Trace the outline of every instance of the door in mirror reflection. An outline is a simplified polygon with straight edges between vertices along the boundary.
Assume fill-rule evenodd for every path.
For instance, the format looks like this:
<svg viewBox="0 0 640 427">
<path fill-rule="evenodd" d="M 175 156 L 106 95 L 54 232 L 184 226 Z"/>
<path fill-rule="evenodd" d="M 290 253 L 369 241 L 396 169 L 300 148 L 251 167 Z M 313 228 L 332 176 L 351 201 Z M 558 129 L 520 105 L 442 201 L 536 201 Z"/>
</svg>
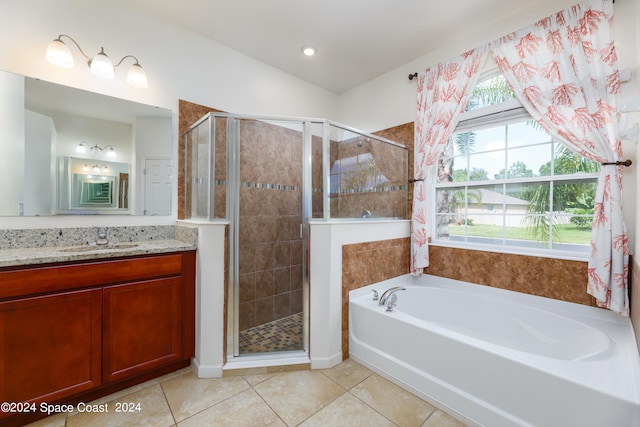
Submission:
<svg viewBox="0 0 640 427">
<path fill-rule="evenodd" d="M 145 204 L 144 215 L 171 215 L 172 173 L 172 164 L 171 159 L 145 159 L 145 165 L 144 169 L 145 179 Z"/>
</svg>

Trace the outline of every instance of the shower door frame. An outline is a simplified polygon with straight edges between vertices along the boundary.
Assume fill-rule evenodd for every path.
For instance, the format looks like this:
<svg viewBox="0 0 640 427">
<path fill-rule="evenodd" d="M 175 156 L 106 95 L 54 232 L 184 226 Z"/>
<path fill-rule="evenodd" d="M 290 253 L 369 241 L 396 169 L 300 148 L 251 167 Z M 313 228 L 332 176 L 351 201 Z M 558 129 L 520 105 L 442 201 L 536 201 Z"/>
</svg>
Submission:
<svg viewBox="0 0 640 427">
<path fill-rule="evenodd" d="M 234 359 L 258 358 L 262 359 L 303 356 L 309 359 L 309 313 L 310 309 L 309 292 L 309 243 L 312 194 L 312 128 L 314 123 L 324 124 L 324 120 L 317 120 L 298 118 L 266 117 L 218 113 L 210 113 L 214 117 L 223 117 L 227 119 L 227 189 L 226 194 L 227 216 L 229 223 L 228 241 L 229 246 L 228 275 L 226 359 L 227 364 Z M 293 351 L 252 354 L 241 354 L 239 341 L 240 329 L 240 312 L 239 308 L 240 294 L 239 268 L 240 256 L 240 237 L 239 233 L 240 217 L 240 124 L 241 120 L 253 120 L 298 123 L 302 125 L 302 156 L 301 160 L 302 170 L 302 222 L 300 226 L 303 252 L 302 267 L 302 304 L 303 310 L 302 349 Z"/>
</svg>

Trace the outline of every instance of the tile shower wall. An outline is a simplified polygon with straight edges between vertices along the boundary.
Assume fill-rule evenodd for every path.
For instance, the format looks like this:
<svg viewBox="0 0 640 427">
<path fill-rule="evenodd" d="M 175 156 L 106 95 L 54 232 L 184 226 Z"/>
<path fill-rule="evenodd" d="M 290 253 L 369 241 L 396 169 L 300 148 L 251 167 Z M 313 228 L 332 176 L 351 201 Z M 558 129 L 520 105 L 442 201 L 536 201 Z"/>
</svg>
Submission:
<svg viewBox="0 0 640 427">
<path fill-rule="evenodd" d="M 414 148 L 414 121 L 400 125 L 373 133 L 373 134 L 396 142 L 405 146 L 409 150 L 408 159 L 408 178 L 414 178 L 414 158 L 413 154 Z M 413 183 L 409 183 L 407 192 L 408 214 L 407 219 L 411 218 L 411 213 L 413 193 Z"/>
<path fill-rule="evenodd" d="M 258 121 L 242 120 L 240 127 L 240 171 L 241 177 L 240 200 L 240 331 L 302 311 L 302 278 L 303 242 L 299 235 L 302 218 L 302 137 L 301 132 Z"/>
<path fill-rule="evenodd" d="M 177 170 L 178 182 L 178 219 L 185 219 L 185 203 L 190 201 L 185 201 L 185 142 L 183 136 L 190 126 L 210 112 L 222 112 L 219 110 L 182 100 L 179 100 L 178 105 L 178 166 Z"/>
<path fill-rule="evenodd" d="M 331 174 L 330 211 L 331 218 L 359 218 L 366 212 L 373 217 L 382 218 L 396 218 L 403 219 L 407 218 L 407 184 L 408 180 L 407 169 L 408 158 L 407 151 L 392 145 L 373 139 L 359 136 L 349 139 L 330 142 L 330 158 L 331 164 L 329 169 Z"/>
<path fill-rule="evenodd" d="M 302 311 L 302 264 L 303 248 L 299 233 L 301 218 L 301 133 L 280 127 L 253 121 L 242 121 L 241 139 L 240 238 L 240 331 L 245 329 Z M 179 100 L 179 135 L 183 135 L 189 126 L 210 112 L 222 112 L 217 109 Z M 178 163 L 178 218 L 185 217 L 184 167 L 185 142 L 180 136 Z M 216 179 L 226 180 L 226 146 L 218 143 L 216 147 Z M 225 194 L 226 188 L 221 185 L 215 185 L 215 217 L 224 217 Z M 216 141 L 225 141 L 226 129 L 226 119 L 216 119 Z M 279 184 L 281 188 L 269 188 L 269 184 Z"/>
</svg>

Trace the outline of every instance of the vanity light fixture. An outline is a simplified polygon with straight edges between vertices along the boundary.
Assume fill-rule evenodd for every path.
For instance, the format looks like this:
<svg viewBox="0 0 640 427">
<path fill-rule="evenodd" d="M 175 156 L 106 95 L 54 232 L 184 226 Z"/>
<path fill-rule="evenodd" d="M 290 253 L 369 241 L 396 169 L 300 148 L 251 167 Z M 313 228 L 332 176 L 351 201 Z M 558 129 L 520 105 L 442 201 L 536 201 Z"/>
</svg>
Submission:
<svg viewBox="0 0 640 427">
<path fill-rule="evenodd" d="M 94 164 L 91 168 L 92 171 L 97 174 L 97 173 L 104 172 L 106 173 L 108 170 L 108 166 L 104 165 L 100 165 Z M 83 167 L 83 171 L 85 170 Z"/>
<path fill-rule="evenodd" d="M 115 69 L 122 64 L 125 59 L 130 58 L 136 61 L 129 69 L 126 80 L 129 85 L 145 89 L 148 85 L 146 74 L 135 56 L 131 55 L 126 55 L 114 66 L 111 60 L 105 53 L 103 48 L 92 58 L 88 57 L 72 37 L 62 34 L 48 44 L 46 51 L 46 57 L 47 61 L 54 65 L 65 68 L 72 68 L 74 65 L 73 57 L 67 45 L 62 41 L 62 37 L 67 38 L 73 42 L 83 56 L 87 59 L 91 72 L 102 78 L 111 79 L 115 78 Z"/>
<path fill-rule="evenodd" d="M 101 153 L 107 149 L 106 156 L 111 158 L 115 158 L 117 157 L 115 149 L 111 145 L 107 145 L 102 147 L 96 144 L 93 146 L 89 146 L 89 144 L 83 141 L 77 145 L 75 151 L 78 153 L 87 153 L 87 148 L 91 152 L 97 151 Z"/>
</svg>

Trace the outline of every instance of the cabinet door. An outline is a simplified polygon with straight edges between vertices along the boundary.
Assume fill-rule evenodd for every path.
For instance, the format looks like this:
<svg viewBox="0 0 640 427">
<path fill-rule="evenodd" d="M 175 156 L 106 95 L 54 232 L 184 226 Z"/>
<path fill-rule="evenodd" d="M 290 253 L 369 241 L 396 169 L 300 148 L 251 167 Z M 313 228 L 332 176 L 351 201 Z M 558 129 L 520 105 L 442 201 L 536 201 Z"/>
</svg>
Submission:
<svg viewBox="0 0 640 427">
<path fill-rule="evenodd" d="M 182 359 L 182 281 L 181 277 L 168 278 L 144 281 L 113 286 L 103 288 L 104 305 L 103 348 L 103 382 L 117 380 L 152 369 L 170 362 Z"/>
<path fill-rule="evenodd" d="M 62 293 L 8 301 L 0 303 L 0 398 L 0 402 L 51 401 L 99 386 L 101 381 L 101 289 Z"/>
</svg>

